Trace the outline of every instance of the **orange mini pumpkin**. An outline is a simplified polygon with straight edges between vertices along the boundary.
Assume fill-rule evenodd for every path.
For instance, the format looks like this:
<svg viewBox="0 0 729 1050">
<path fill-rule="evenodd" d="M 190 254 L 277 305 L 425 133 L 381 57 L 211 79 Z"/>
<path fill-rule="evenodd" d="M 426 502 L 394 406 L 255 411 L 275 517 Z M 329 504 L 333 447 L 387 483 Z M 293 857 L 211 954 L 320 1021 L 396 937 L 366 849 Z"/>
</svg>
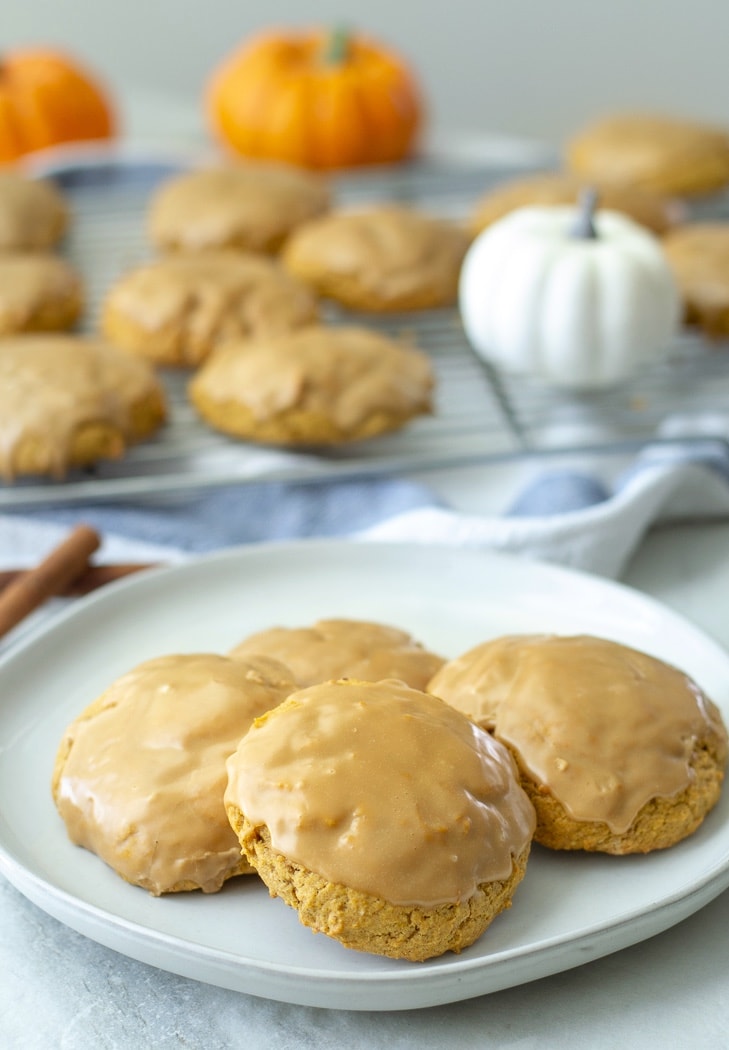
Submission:
<svg viewBox="0 0 729 1050">
<path fill-rule="evenodd" d="M 10 163 L 31 152 L 64 143 L 108 138 L 114 134 L 115 122 L 111 102 L 105 89 L 72 58 L 54 49 L 29 48 L 12 51 L 0 57 L 0 163 Z"/>
<path fill-rule="evenodd" d="M 286 32 L 274 30 L 253 38 L 232 55 L 213 76 L 207 92 L 207 108 L 213 130 L 223 145 L 244 156 L 291 163 L 320 170 L 400 161 L 412 151 L 423 120 L 424 108 L 419 84 L 406 60 L 365 35 L 318 29 Z"/>
</svg>

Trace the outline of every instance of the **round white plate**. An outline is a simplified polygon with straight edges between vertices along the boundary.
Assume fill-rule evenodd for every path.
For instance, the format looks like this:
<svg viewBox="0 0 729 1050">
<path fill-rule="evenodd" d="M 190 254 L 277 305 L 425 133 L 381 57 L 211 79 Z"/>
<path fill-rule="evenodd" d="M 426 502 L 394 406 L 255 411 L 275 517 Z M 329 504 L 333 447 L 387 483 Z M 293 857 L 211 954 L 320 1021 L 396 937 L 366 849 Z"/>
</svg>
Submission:
<svg viewBox="0 0 729 1050">
<path fill-rule="evenodd" d="M 551 853 L 536 846 L 513 904 L 468 951 L 417 964 L 392 961 L 348 950 L 300 925 L 296 915 L 252 877 L 233 880 L 217 895 L 179 894 L 156 899 L 121 880 L 93 855 L 70 844 L 48 789 L 57 744 L 67 723 L 117 676 L 145 658 L 180 651 L 225 651 L 252 631 L 276 624 L 299 626 L 328 615 L 372 619 L 402 627 L 445 656 L 453 656 L 484 639 L 508 632 L 592 633 L 622 641 L 680 665 L 729 713 L 729 656 L 693 626 L 655 602 L 618 585 L 573 572 L 500 555 L 438 547 L 334 541 L 309 541 L 234 550 L 133 578 L 90 596 L 6 656 L 0 666 L 0 871 L 27 897 L 68 926 L 122 953 L 167 970 L 243 992 L 303 1005 L 372 1010 L 410 1009 L 470 998 L 573 967 L 658 933 L 702 907 L 729 885 L 729 792 L 695 835 L 670 850 L 636 858 Z"/>
</svg>

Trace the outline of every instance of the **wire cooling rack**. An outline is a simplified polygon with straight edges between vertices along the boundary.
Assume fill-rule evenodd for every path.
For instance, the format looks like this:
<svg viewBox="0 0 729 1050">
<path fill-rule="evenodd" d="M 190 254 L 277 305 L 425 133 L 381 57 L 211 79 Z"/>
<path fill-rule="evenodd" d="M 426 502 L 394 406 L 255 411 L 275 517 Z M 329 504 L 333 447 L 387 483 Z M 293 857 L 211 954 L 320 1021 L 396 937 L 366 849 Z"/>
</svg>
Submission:
<svg viewBox="0 0 729 1050">
<path fill-rule="evenodd" d="M 187 374 L 169 370 L 161 373 L 168 395 L 170 421 L 156 437 L 131 449 L 123 460 L 101 463 L 92 470 L 74 472 L 62 481 L 23 480 L 0 486 L 0 507 L 132 499 L 187 493 L 227 484 L 270 480 L 301 482 L 409 472 L 452 466 L 588 451 L 609 454 L 689 435 L 725 440 L 729 431 L 729 344 L 708 343 L 699 333 L 683 332 L 664 361 L 647 368 L 624 386 L 591 394 L 564 392 L 531 380 L 502 375 L 476 357 L 465 338 L 456 308 L 377 318 L 329 309 L 329 321 L 355 321 L 417 344 L 430 355 L 437 378 L 435 411 L 394 434 L 333 449 L 298 452 L 264 447 L 230 439 L 210 429 L 197 418 L 186 397 Z M 94 332 L 100 304 L 107 289 L 122 272 L 153 256 L 143 225 L 149 196 L 157 185 L 187 165 L 180 160 L 111 156 L 57 166 L 51 173 L 71 202 L 74 222 L 64 251 L 81 271 L 87 284 L 88 307 L 85 328 Z M 531 169 L 534 163 L 442 154 L 406 166 L 339 177 L 334 186 L 339 204 L 395 199 L 455 219 L 467 218 L 477 199 L 490 187 Z M 697 218 L 729 216 L 729 196 L 706 203 Z"/>
</svg>

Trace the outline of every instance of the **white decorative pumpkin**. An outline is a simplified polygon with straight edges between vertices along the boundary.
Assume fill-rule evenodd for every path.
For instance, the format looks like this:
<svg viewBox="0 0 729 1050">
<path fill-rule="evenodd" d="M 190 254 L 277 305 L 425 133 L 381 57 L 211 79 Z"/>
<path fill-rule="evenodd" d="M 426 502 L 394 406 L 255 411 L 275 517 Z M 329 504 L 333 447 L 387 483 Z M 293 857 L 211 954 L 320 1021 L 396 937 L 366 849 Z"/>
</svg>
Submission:
<svg viewBox="0 0 729 1050">
<path fill-rule="evenodd" d="M 577 206 L 535 206 L 518 209 L 490 226 L 475 239 L 464 260 L 459 287 L 460 312 L 466 334 L 477 354 L 506 371 L 529 375 L 560 386 L 586 390 L 605 387 L 626 379 L 647 362 L 667 353 L 682 316 L 680 295 L 658 238 L 623 214 L 595 209 L 594 194 Z"/>
</svg>

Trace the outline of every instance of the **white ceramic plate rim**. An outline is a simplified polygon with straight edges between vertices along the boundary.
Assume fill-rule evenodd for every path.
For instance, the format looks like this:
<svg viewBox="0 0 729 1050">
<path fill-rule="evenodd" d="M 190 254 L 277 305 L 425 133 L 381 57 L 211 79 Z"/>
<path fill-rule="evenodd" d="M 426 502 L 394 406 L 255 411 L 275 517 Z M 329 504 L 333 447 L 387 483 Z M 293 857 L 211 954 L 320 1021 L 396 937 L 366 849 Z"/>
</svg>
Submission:
<svg viewBox="0 0 729 1050">
<path fill-rule="evenodd" d="M 622 586 L 575 572 L 498 554 L 416 545 L 307 540 L 296 543 L 262 545 L 223 552 L 125 581 L 85 599 L 45 627 L 41 627 L 0 661 L 0 692 L 11 677 L 33 667 L 53 695 L 51 676 L 63 667 L 63 657 L 44 673 L 43 650 L 79 641 L 91 625 L 115 616 L 123 627 L 137 609 L 150 651 L 124 652 L 125 666 L 171 648 L 155 648 L 154 619 L 164 609 L 172 627 L 181 616 L 180 595 L 195 592 L 198 614 L 220 605 L 216 615 L 231 611 L 229 590 L 237 573 L 248 578 L 279 576 L 275 587 L 283 596 L 291 586 L 291 616 L 273 616 L 273 598 L 259 593 L 259 608 L 243 617 L 236 637 L 230 636 L 220 651 L 250 630 L 277 622 L 305 623 L 321 615 L 359 615 L 401 625 L 422 638 L 431 613 L 417 614 L 418 589 L 438 595 L 440 609 L 467 624 L 483 606 L 483 621 L 455 652 L 451 636 L 445 655 L 453 655 L 496 628 L 551 629 L 544 617 L 571 630 L 572 620 L 590 633 L 603 633 L 672 659 L 679 642 L 693 667 L 684 665 L 712 694 L 726 716 L 729 709 L 729 655 L 694 626 L 656 602 Z M 510 945 L 503 933 L 512 916 L 519 916 L 521 886 L 512 910 L 494 924 L 471 955 L 446 956 L 423 965 L 402 964 L 350 952 L 337 945 L 313 948 L 311 962 L 298 947 L 283 964 L 264 959 L 248 946 L 239 952 L 190 940 L 183 928 L 173 933 L 124 916 L 124 905 L 99 907 L 43 872 L 40 856 L 30 864 L 14 849 L 5 818 L 21 819 L 24 803 L 0 798 L 0 872 L 40 908 L 85 935 L 134 958 L 203 981 L 287 1002 L 352 1009 L 407 1009 L 466 999 L 564 970 L 651 936 L 692 914 L 729 885 L 729 824 L 724 800 L 680 856 L 689 873 L 673 880 L 671 850 L 658 860 L 658 869 L 668 874 L 667 884 L 651 898 L 626 903 L 618 915 L 591 914 L 584 924 L 557 926 L 550 934 Z M 0 733 L 5 734 L 20 705 L 33 702 L 21 690 L 14 698 L 6 695 L 0 707 Z M 95 658 L 109 654 L 121 660 L 117 640 L 103 635 L 95 641 Z M 359 586 L 359 599 L 346 607 L 325 604 Z M 0 751 L 0 777 L 19 745 L 10 740 Z M 60 849 L 74 865 L 83 852 L 66 843 Z M 424 640 L 435 647 L 446 625 L 438 624 Z M 489 952 L 489 935 L 502 923 L 499 947 Z M 524 887 L 535 866 L 547 867 L 552 858 L 531 859 Z M 81 683 L 87 671 L 83 654 L 74 658 Z M 36 721 L 48 713 L 48 698 L 40 696 Z M 33 790 L 48 792 L 49 768 Z M 118 881 L 120 895 L 144 893 Z M 701 863 L 694 868 L 691 852 L 696 844 Z M 202 580 L 210 583 L 208 595 L 197 590 Z M 84 863 L 101 864 L 86 853 Z M 382 594 L 379 572 L 388 586 Z"/>
</svg>

